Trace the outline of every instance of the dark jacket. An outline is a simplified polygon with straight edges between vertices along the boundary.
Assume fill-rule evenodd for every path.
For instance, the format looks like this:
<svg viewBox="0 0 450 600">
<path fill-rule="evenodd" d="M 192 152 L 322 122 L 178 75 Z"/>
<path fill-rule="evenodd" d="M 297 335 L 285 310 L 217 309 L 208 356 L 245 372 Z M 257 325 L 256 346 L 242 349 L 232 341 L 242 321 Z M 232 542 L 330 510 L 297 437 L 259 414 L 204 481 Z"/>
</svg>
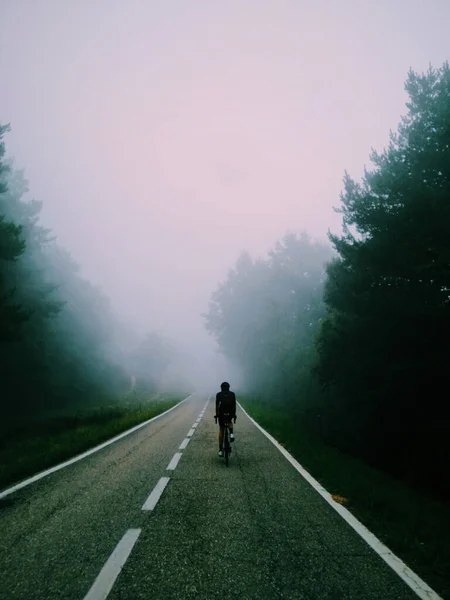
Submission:
<svg viewBox="0 0 450 600">
<path fill-rule="evenodd" d="M 232 418 L 236 416 L 236 397 L 233 391 L 219 391 L 216 396 L 216 415 L 220 416 L 227 412 Z"/>
</svg>

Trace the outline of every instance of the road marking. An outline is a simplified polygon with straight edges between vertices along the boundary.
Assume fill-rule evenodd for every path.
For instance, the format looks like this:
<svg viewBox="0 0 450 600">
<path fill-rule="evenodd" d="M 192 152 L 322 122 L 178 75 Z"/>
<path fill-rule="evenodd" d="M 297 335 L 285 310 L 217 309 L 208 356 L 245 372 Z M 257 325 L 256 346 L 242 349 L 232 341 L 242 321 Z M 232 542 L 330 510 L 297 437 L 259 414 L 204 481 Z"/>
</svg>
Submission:
<svg viewBox="0 0 450 600">
<path fill-rule="evenodd" d="M 170 479 L 169 477 L 161 477 L 155 487 L 150 494 L 148 498 L 142 507 L 142 510 L 149 511 L 154 509 Z"/>
<path fill-rule="evenodd" d="M 195 430 L 196 429 L 191 428 L 193 429 L 190 429 L 187 435 L 187 437 L 191 437 L 194 434 Z"/>
<path fill-rule="evenodd" d="M 29 485 L 55 472 L 79 461 L 91 455 L 141 428 L 160 418 L 167 414 L 194 396 L 196 394 L 192 394 L 172 407 L 160 414 L 144 422 L 139 424 L 111 439 L 71 459 L 35 475 L 5 490 L 0 493 L 0 499 Z"/>
<path fill-rule="evenodd" d="M 190 440 L 190 438 L 185 438 L 181 444 L 180 444 L 179 448 L 180 450 L 184 450 L 187 446 Z"/>
<path fill-rule="evenodd" d="M 198 422 L 196 422 L 192 425 L 192 429 L 196 429 L 198 425 Z"/>
<path fill-rule="evenodd" d="M 175 453 L 168 466 L 166 470 L 175 470 L 182 455 L 182 453 Z"/>
<path fill-rule="evenodd" d="M 295 458 L 284 448 L 246 412 L 244 408 L 238 403 L 243 412 L 249 419 L 274 445 L 303 477 L 326 501 L 360 536 L 422 600 L 444 600 L 431 588 L 398 557 L 344 507 L 333 500 L 331 494 L 301 466 Z"/>
<path fill-rule="evenodd" d="M 105 600 L 112 588 L 121 570 L 132 550 L 141 532 L 141 529 L 129 529 L 125 534 L 103 567 L 94 583 L 83 600 Z"/>
<path fill-rule="evenodd" d="M 196 419 L 196 423 L 199 423 L 201 421 L 201 417 L 199 417 Z"/>
</svg>

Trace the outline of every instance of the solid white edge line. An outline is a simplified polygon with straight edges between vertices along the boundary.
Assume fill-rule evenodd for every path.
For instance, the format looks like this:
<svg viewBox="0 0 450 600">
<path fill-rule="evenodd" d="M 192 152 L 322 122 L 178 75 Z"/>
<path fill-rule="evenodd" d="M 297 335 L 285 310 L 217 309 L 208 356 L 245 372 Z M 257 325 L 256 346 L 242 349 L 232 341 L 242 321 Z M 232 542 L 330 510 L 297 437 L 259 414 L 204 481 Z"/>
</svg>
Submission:
<svg viewBox="0 0 450 600">
<path fill-rule="evenodd" d="M 142 510 L 146 511 L 150 511 L 154 509 L 170 479 L 170 477 L 161 477 L 156 485 L 148 497 L 146 501 L 142 507 Z"/>
<path fill-rule="evenodd" d="M 141 532 L 141 529 L 129 529 L 124 535 L 107 561 L 101 570 L 94 583 L 83 600 L 105 600 L 112 588 L 121 570 L 132 550 Z"/>
<path fill-rule="evenodd" d="M 175 453 L 170 462 L 166 470 L 175 470 L 182 455 L 182 454 L 180 451 L 179 453 Z"/>
<path fill-rule="evenodd" d="M 276 447 L 292 465 L 303 477 L 326 501 L 358 534 L 394 571 L 422 600 L 444 600 L 430 587 L 398 557 L 344 507 L 333 500 L 331 494 L 300 465 L 300 463 L 248 414 L 239 402 L 237 404 L 248 418 Z"/>
<path fill-rule="evenodd" d="M 0 499 L 29 485 L 59 470 L 77 462 L 89 456 L 139 429 L 164 416 L 194 396 L 196 394 L 192 394 L 162 413 L 144 422 L 139 424 L 91 449 L 66 461 L 37 474 L 5 490 L 0 493 Z"/>
<path fill-rule="evenodd" d="M 179 450 L 184 450 L 187 446 L 190 440 L 190 438 L 185 438 L 182 442 L 179 447 Z"/>
<path fill-rule="evenodd" d="M 187 434 L 188 439 L 189 438 L 194 434 L 195 430 L 195 429 L 192 428 L 192 430 L 191 428 Z"/>
</svg>

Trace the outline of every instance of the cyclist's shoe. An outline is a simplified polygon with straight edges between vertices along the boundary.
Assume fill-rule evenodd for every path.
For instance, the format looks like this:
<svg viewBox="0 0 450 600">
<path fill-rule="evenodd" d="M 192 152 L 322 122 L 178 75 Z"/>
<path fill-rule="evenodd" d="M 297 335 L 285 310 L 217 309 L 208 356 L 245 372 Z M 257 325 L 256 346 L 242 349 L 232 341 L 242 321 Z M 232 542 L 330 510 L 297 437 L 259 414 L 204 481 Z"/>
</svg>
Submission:
<svg viewBox="0 0 450 600">
<path fill-rule="evenodd" d="M 219 454 L 218 452 L 219 457 L 223 457 L 224 453 L 223 454 L 223 450 L 219 450 Z"/>
<path fill-rule="evenodd" d="M 235 438 L 234 439 L 234 435 L 232 432 L 230 435 L 230 442 L 234 442 Z"/>
</svg>

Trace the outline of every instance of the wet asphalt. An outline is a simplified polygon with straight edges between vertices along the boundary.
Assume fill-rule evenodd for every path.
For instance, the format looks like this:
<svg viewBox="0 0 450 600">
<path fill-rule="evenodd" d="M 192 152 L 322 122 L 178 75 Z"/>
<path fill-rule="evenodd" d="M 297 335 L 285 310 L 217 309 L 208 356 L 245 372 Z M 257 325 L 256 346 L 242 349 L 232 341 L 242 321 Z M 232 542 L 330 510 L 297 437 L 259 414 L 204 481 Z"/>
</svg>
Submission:
<svg viewBox="0 0 450 600">
<path fill-rule="evenodd" d="M 178 449 L 204 407 L 206 396 L 195 395 L 167 415 L 94 454 L 0 500 L 0 600 L 83 600 L 106 562 L 128 529 L 137 528 L 142 531 L 108 596 L 108 600 L 210 599 L 395 600 L 412 600 L 418 598 L 299 474 L 265 436 L 239 411 L 235 428 L 236 438 L 228 469 L 218 456 L 217 427 L 214 422 L 214 403 L 210 401 L 186 448 Z M 157 483 L 164 475 L 171 478 L 153 511 L 143 511 L 142 506 Z M 183 452 L 176 469 L 168 472 L 167 467 L 176 452 Z"/>
</svg>

